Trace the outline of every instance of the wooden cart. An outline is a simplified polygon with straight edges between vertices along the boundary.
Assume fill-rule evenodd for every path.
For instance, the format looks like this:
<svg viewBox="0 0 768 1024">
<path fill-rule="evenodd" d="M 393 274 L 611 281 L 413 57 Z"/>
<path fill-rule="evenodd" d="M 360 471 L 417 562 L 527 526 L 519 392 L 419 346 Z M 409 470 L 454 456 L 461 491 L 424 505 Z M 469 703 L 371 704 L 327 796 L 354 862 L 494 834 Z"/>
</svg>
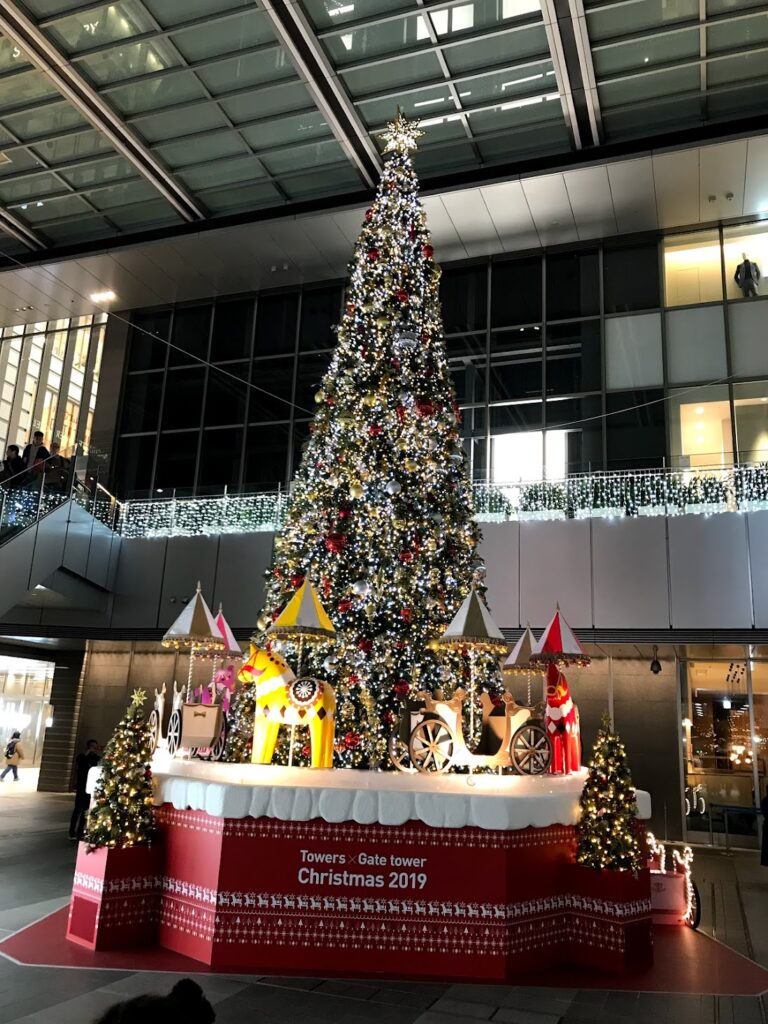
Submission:
<svg viewBox="0 0 768 1024">
<path fill-rule="evenodd" d="M 166 736 L 162 737 L 162 723 L 166 689 L 164 684 L 162 691 L 155 694 L 155 706 L 149 717 L 149 724 L 153 738 L 153 750 L 164 747 L 172 757 L 182 750 L 188 751 L 190 757 L 216 761 L 222 759 L 227 739 L 227 721 L 221 703 L 204 704 L 187 699 L 188 687 L 178 689 L 174 682 L 173 703 Z"/>
</svg>

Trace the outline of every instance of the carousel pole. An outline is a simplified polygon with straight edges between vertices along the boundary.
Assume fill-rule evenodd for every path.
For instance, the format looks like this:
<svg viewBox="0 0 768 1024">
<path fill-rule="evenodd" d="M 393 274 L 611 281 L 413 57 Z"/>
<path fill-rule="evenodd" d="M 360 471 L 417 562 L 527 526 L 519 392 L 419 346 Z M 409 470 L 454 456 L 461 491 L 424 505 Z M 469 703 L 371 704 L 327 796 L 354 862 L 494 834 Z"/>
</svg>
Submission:
<svg viewBox="0 0 768 1024">
<path fill-rule="evenodd" d="M 193 672 L 195 647 L 191 646 L 189 650 L 189 663 L 187 683 L 186 699 L 188 702 L 191 698 L 191 688 Z"/>
<path fill-rule="evenodd" d="M 292 723 L 290 728 L 289 751 L 288 767 L 293 767 L 294 747 L 296 727 L 295 723 Z M 303 637 L 300 635 L 298 639 L 297 649 L 297 678 L 301 677 L 301 669 L 303 658 Z"/>
<path fill-rule="evenodd" d="M 214 656 L 212 664 L 212 672 L 210 684 L 211 701 L 212 705 L 216 703 L 216 690 L 215 679 L 218 666 L 218 657 Z"/>
</svg>

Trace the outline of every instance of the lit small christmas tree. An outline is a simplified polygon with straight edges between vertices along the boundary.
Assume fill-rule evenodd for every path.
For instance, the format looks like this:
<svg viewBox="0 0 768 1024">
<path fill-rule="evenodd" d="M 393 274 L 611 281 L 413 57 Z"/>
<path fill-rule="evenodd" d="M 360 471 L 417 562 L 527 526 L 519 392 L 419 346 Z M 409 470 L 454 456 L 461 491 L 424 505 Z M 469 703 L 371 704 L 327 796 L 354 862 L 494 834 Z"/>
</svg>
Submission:
<svg viewBox="0 0 768 1024">
<path fill-rule="evenodd" d="M 142 712 L 145 695 L 143 691 L 136 690 L 126 711 L 105 749 L 100 764 L 101 774 L 95 789 L 84 840 L 89 848 L 112 847 L 124 848 L 151 844 L 154 833 L 154 824 L 150 734 Z"/>
<path fill-rule="evenodd" d="M 251 684 L 245 685 L 241 684 L 233 697 L 227 719 L 228 729 L 224 757 L 224 761 L 238 763 L 249 762 L 251 757 L 255 708 L 255 685 Z"/>
<path fill-rule="evenodd" d="M 612 730 L 609 718 L 604 715 L 589 765 L 589 774 L 580 798 L 581 815 L 577 828 L 577 862 L 596 869 L 605 868 L 636 871 L 642 866 L 641 850 L 634 830 L 636 814 L 636 797 L 624 747 L 618 735 Z"/>
<path fill-rule="evenodd" d="M 440 687 L 449 692 L 468 675 L 459 651 L 439 656 L 433 646 L 474 584 L 482 596 L 483 586 L 477 548 L 479 537 L 458 426 L 460 418 L 443 342 L 438 287 L 440 273 L 418 195 L 418 182 L 411 159 L 422 131 L 399 114 L 384 134 L 386 162 L 355 248 L 335 353 L 315 397 L 317 412 L 293 487 L 285 524 L 276 540 L 265 605 L 254 640 L 262 647 L 269 639 L 267 631 L 307 577 L 313 582 L 336 630 L 334 646 L 318 644 L 304 656 L 303 674 L 327 680 L 336 690 L 336 767 L 387 766 L 387 744 L 410 692 Z M 494 657 L 481 657 L 480 688 L 499 686 Z M 238 700 L 238 732 L 245 737 L 248 694 Z M 295 666 L 298 651 L 283 643 L 283 655 Z M 241 741 L 233 739 L 227 756 L 234 758 Z M 285 743 L 277 758 L 286 759 Z"/>
</svg>

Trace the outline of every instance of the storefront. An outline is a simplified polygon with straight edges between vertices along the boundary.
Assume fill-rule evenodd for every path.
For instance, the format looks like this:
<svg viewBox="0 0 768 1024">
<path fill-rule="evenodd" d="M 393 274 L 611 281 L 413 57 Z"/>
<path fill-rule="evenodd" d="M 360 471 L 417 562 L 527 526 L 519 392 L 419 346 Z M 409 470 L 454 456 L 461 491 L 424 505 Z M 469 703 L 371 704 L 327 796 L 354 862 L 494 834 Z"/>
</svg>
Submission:
<svg viewBox="0 0 768 1024">
<path fill-rule="evenodd" d="M 52 724 L 54 711 L 50 701 L 55 663 L 4 656 L 0 656 L 0 739 L 4 742 L 13 731 L 19 730 L 25 757 L 22 768 L 39 767 L 41 761 L 46 729 Z"/>
</svg>

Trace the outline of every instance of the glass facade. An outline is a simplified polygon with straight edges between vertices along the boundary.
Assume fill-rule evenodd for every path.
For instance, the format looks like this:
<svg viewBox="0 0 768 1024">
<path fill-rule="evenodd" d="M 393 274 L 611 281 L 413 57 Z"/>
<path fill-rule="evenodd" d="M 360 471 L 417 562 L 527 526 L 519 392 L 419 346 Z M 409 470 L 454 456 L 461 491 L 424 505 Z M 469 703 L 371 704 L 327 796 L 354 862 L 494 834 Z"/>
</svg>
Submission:
<svg viewBox="0 0 768 1024">
<path fill-rule="evenodd" d="M 97 396 L 107 314 L 103 313 L 2 329 L 0 336 L 0 435 L 3 453 L 8 444 L 26 445 L 33 430 L 42 430 L 46 443 L 58 441 L 63 451 L 69 450 L 78 442 L 89 445 Z"/>
<path fill-rule="evenodd" d="M 764 242 L 768 267 L 768 235 L 759 224 L 650 238 L 627 238 L 516 257 L 485 259 L 445 265 L 441 283 L 446 349 L 463 416 L 462 429 L 474 480 L 501 483 L 546 479 L 599 469 L 653 468 L 665 464 L 684 469 L 764 459 L 768 442 L 768 370 L 768 346 L 764 345 L 760 295 L 745 297 L 733 279 L 744 252 L 760 268 Z M 343 281 L 133 313 L 122 399 L 113 485 L 121 498 L 174 489 L 179 493 L 274 489 L 291 481 L 315 409 L 313 396 L 329 362 L 343 298 Z"/>
</svg>

